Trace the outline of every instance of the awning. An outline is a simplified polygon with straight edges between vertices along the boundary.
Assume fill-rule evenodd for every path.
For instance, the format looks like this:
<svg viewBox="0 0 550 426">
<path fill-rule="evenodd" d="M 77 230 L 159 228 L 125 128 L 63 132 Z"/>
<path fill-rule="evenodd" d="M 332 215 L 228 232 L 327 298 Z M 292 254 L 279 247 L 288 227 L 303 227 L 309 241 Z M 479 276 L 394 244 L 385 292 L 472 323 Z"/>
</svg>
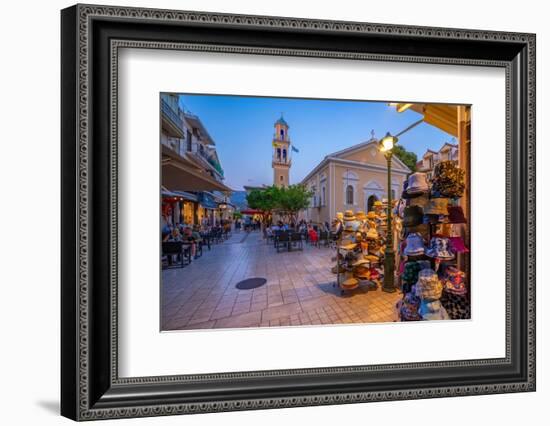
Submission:
<svg viewBox="0 0 550 426">
<path fill-rule="evenodd" d="M 247 215 L 263 214 L 263 211 L 261 210 L 249 209 L 247 209 L 240 212 L 241 213 Z"/>
<path fill-rule="evenodd" d="M 414 111 L 423 115 L 423 121 L 456 137 L 458 137 L 458 105 L 434 104 L 405 104 L 399 103 L 395 105 L 397 112 L 402 112 L 409 108 Z"/>
<path fill-rule="evenodd" d="M 179 156 L 177 153 L 170 153 L 168 148 L 163 146 L 162 165 L 162 185 L 172 191 L 181 191 L 185 192 L 190 191 L 211 191 L 215 190 L 225 192 L 232 192 L 232 190 L 219 181 L 215 179 L 203 170 L 199 169 L 192 163 Z"/>
<path fill-rule="evenodd" d="M 176 196 L 180 197 L 188 201 L 198 202 L 198 195 L 183 191 L 172 191 L 172 193 Z"/>
<path fill-rule="evenodd" d="M 217 203 L 212 195 L 202 192 L 204 193 L 199 194 L 199 204 L 205 208 L 212 209 L 217 209 L 218 207 L 218 203 Z"/>
</svg>

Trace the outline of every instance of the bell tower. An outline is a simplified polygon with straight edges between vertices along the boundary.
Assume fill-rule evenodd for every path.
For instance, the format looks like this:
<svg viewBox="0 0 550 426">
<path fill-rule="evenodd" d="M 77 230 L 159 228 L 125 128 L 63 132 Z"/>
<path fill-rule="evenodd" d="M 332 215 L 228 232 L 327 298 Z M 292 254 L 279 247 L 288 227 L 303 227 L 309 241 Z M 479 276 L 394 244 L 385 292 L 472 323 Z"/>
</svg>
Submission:
<svg viewBox="0 0 550 426">
<path fill-rule="evenodd" d="M 289 187 L 289 170 L 291 166 L 290 149 L 290 140 L 288 134 L 289 125 L 288 125 L 282 116 L 275 122 L 275 132 L 272 143 L 273 149 L 272 165 L 274 178 L 273 185 L 280 187 Z"/>
</svg>

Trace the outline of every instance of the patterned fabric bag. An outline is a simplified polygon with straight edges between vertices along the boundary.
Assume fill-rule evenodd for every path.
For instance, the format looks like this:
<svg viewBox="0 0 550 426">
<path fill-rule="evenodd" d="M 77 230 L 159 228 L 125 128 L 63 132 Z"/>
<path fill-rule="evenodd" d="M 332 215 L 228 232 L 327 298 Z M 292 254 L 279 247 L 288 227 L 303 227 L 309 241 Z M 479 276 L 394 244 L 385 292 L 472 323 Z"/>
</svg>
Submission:
<svg viewBox="0 0 550 426">
<path fill-rule="evenodd" d="M 440 300 L 442 305 L 446 310 L 448 314 L 451 319 L 470 319 L 471 317 L 470 303 L 466 295 L 458 295 L 446 292 L 444 292 Z"/>
<path fill-rule="evenodd" d="M 420 300 L 411 292 L 411 293 L 406 294 L 401 302 L 401 306 L 399 308 L 399 313 L 401 321 L 418 321 L 422 319 L 418 312 L 418 309 L 420 304 Z"/>
<path fill-rule="evenodd" d="M 453 161 L 444 161 L 437 164 L 434 169 L 434 175 L 432 183 L 432 196 L 456 198 L 462 197 L 465 187 L 465 171 L 457 167 Z"/>
<path fill-rule="evenodd" d="M 420 265 L 415 261 L 410 261 L 405 264 L 404 271 L 402 275 L 402 279 L 403 283 L 410 284 L 415 284 L 418 279 L 418 274 L 420 270 Z"/>
</svg>

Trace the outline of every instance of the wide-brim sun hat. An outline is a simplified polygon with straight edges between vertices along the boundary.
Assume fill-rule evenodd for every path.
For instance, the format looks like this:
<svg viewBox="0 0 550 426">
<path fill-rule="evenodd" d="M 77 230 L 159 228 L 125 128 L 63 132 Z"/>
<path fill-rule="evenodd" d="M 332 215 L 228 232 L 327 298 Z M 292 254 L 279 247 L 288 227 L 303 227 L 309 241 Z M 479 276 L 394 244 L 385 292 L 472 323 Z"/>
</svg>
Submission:
<svg viewBox="0 0 550 426">
<path fill-rule="evenodd" d="M 374 218 L 375 220 L 377 216 L 375 212 L 371 210 L 367 214 L 367 219 L 373 220 Z"/>
<path fill-rule="evenodd" d="M 358 211 L 355 216 L 356 216 L 356 219 L 360 221 L 366 220 L 367 216 L 366 215 L 363 211 Z"/>
<path fill-rule="evenodd" d="M 356 278 L 352 277 L 348 278 L 340 284 L 341 286 L 342 287 L 346 289 L 352 289 L 358 287 L 359 283 L 359 282 Z"/>
<path fill-rule="evenodd" d="M 349 251 L 354 250 L 357 246 L 357 244 L 355 243 L 351 243 L 349 244 L 341 245 L 339 248 L 343 250 Z"/>
<path fill-rule="evenodd" d="M 367 239 L 378 239 L 379 237 L 378 232 L 373 228 L 372 228 L 367 231 L 366 236 Z"/>
<path fill-rule="evenodd" d="M 352 210 L 346 210 L 343 217 L 344 221 L 355 221 L 356 219 L 356 218 Z"/>
</svg>

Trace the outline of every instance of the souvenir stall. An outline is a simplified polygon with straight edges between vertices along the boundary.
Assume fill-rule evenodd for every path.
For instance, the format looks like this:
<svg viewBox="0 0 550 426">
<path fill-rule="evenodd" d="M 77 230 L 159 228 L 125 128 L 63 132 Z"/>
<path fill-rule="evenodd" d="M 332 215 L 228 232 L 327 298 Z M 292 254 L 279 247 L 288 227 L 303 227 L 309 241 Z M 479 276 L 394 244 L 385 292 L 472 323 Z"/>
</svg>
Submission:
<svg viewBox="0 0 550 426">
<path fill-rule="evenodd" d="M 435 166 L 433 178 L 430 183 L 424 173 L 413 173 L 405 183 L 402 195 L 394 211 L 400 222 L 399 240 L 397 245 L 398 281 L 404 297 L 398 304 L 399 318 L 404 321 L 459 319 L 470 319 L 470 300 L 469 283 L 463 270 L 460 269 L 460 264 L 467 264 L 469 251 L 461 235 L 467 221 L 460 203 L 465 187 L 464 171 L 456 166 L 453 161 L 443 161 Z"/>
<path fill-rule="evenodd" d="M 383 263 L 384 240 L 377 229 L 378 217 L 374 211 L 365 214 L 362 210 L 355 213 L 351 210 L 347 210 L 344 214 L 338 212 L 333 224 L 333 228 L 339 236 L 336 242 L 336 256 L 332 259 L 336 262 L 331 271 L 336 274 L 337 278 L 335 285 L 344 293 L 361 287 L 374 290 L 379 287 L 383 274 L 381 267 Z"/>
</svg>

